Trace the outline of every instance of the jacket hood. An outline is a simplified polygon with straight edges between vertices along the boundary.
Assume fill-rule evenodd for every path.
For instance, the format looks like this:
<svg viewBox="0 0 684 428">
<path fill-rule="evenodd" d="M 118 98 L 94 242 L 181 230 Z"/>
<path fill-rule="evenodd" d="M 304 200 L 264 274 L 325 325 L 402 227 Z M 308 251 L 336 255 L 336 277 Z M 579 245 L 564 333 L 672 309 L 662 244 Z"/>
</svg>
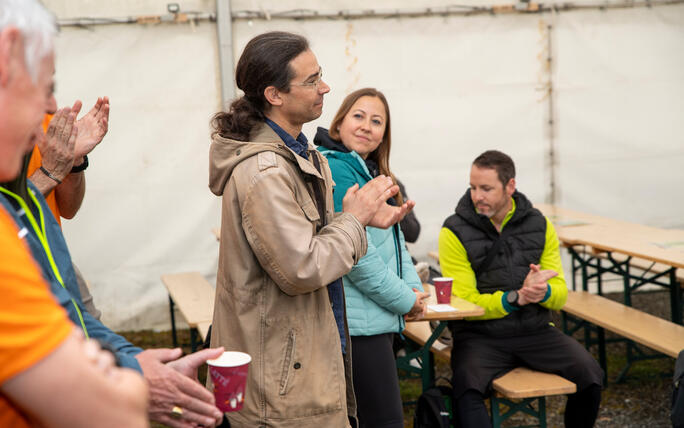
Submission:
<svg viewBox="0 0 684 428">
<path fill-rule="evenodd" d="M 264 123 L 253 130 L 249 141 L 240 141 L 215 135 L 212 140 L 209 157 L 209 188 L 216 196 L 221 196 L 227 182 L 236 166 L 244 160 L 261 152 L 271 151 L 290 159 L 295 160 L 296 154 L 290 150 L 275 132 L 269 126 Z"/>
<path fill-rule="evenodd" d="M 321 127 L 317 127 L 317 132 L 314 138 L 314 144 L 331 150 L 349 154 L 350 150 L 345 147 L 341 141 L 335 140 L 329 135 L 329 131 L 326 129 Z"/>
</svg>

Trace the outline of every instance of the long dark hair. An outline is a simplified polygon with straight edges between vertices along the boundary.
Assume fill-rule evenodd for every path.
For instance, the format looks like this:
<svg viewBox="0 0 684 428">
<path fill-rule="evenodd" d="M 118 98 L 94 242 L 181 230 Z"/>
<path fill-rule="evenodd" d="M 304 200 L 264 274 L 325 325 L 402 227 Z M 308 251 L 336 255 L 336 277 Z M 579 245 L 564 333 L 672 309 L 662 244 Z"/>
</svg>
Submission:
<svg viewBox="0 0 684 428">
<path fill-rule="evenodd" d="M 237 86 L 245 95 L 233 101 L 228 110 L 219 112 L 214 115 L 211 122 L 213 136 L 219 135 L 223 137 L 243 141 L 248 141 L 252 129 L 256 124 L 264 120 L 264 111 L 270 107 L 264 96 L 265 87 L 272 86 L 284 92 L 289 92 L 290 88 L 289 82 L 294 78 L 294 72 L 290 66 L 290 61 L 309 48 L 308 40 L 302 36 L 292 33 L 275 31 L 259 35 L 250 40 L 245 47 L 238 62 L 235 73 Z"/>
<path fill-rule="evenodd" d="M 383 104 L 385 108 L 386 118 L 386 125 L 385 130 L 381 144 L 372 152 L 368 155 L 368 159 L 375 161 L 381 174 L 391 177 L 396 185 L 396 179 L 390 170 L 389 161 L 391 145 L 391 125 L 389 105 L 386 98 L 383 93 L 374 88 L 363 88 L 353 92 L 346 97 L 342 103 L 333 119 L 329 129 L 329 133 L 330 137 L 336 140 L 341 141 L 338 129 L 342 123 L 345 117 L 357 101 L 364 96 L 375 97 L 379 99 Z M 403 198 L 400 192 L 395 197 L 401 206 L 403 203 Z"/>
</svg>

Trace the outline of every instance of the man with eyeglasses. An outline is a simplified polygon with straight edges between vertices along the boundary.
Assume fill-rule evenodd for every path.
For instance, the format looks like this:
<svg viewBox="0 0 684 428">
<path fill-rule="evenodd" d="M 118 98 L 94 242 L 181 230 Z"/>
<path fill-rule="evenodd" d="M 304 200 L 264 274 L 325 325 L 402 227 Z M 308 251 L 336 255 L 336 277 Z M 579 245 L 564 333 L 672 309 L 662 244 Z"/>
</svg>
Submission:
<svg viewBox="0 0 684 428">
<path fill-rule="evenodd" d="M 355 423 L 356 411 L 350 373 L 351 349 L 346 323 L 344 295 L 341 278 L 367 252 L 365 225 L 385 228 L 397 222 L 414 204 L 409 202 L 401 207 L 391 207 L 384 202 L 399 190 L 388 177 L 380 176 L 360 189 L 353 186 L 345 195 L 342 214 L 334 214 L 332 198 L 333 183 L 327 162 L 301 132 L 303 124 L 321 116 L 324 95 L 331 89 L 322 79 L 322 71 L 305 38 L 291 33 L 273 32 L 260 35 L 248 42 L 237 64 L 236 83 L 245 95 L 232 102 L 228 110 L 215 115 L 213 121 L 213 141 L 210 152 L 210 187 L 213 193 L 223 197 L 220 251 L 211 344 L 249 353 L 252 357 L 247 380 L 246 397 L 241 411 L 227 414 L 234 428 L 262 426 L 279 427 L 347 427 Z"/>
</svg>

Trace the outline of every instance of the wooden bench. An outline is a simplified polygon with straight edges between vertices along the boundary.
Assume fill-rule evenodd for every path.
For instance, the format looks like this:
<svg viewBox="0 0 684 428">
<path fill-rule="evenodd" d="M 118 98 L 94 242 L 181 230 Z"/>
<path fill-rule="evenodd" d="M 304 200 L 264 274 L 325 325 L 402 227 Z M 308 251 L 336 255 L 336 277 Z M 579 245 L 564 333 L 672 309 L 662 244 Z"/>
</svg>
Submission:
<svg viewBox="0 0 684 428">
<path fill-rule="evenodd" d="M 546 416 L 545 397 L 551 395 L 568 394 L 576 392 L 575 384 L 555 374 L 545 373 L 522 367 L 518 367 L 493 381 L 492 385 L 495 392 L 491 398 L 492 420 L 494 428 L 500 427 L 502 422 L 520 411 L 528 414 L 537 418 L 541 427 L 546 427 Z M 403 335 L 422 346 L 428 341 L 432 333 L 429 322 L 425 321 L 407 323 Z M 420 372 L 424 376 L 427 371 L 434 379 L 434 368 L 425 366 L 434 364 L 434 360 L 424 357 L 419 362 L 420 368 L 414 367 L 409 367 L 408 361 L 400 361 L 401 358 L 411 358 L 410 354 L 406 357 L 398 357 L 397 366 L 407 371 L 416 373 Z M 446 361 L 450 361 L 451 347 L 435 340 L 430 349 L 431 353 Z M 536 411 L 532 405 L 534 401 L 538 401 Z M 502 405 L 509 409 L 502 413 Z"/>
<path fill-rule="evenodd" d="M 546 409 L 545 396 L 571 394 L 576 392 L 576 384 L 560 376 L 550 373 L 539 372 L 525 367 L 519 367 L 492 381 L 494 393 L 491 398 L 491 411 L 493 427 L 498 428 L 507 419 L 520 411 L 537 418 L 540 427 L 546 427 Z M 537 400 L 537 410 L 533 406 L 533 402 Z M 504 414 L 502 405 L 508 407 Z"/>
<path fill-rule="evenodd" d="M 583 321 L 578 324 L 572 332 L 585 327 L 585 347 L 598 343 L 599 353 L 599 361 L 603 369 L 607 373 L 604 330 L 608 330 L 628 339 L 671 357 L 676 358 L 680 351 L 684 349 L 684 327 L 674 323 L 600 296 L 583 291 L 569 291 L 566 303 L 562 311 Z M 618 383 L 622 379 L 633 362 L 645 359 L 655 358 L 659 355 L 648 355 L 641 352 L 636 348 L 637 353 L 643 354 L 634 357 L 629 349 L 627 355 L 627 364 L 617 378 Z M 596 327 L 596 338 L 591 337 L 592 330 L 585 323 L 590 323 Z M 564 319 L 564 330 L 569 331 L 568 327 Z"/>
<path fill-rule="evenodd" d="M 198 342 L 198 333 L 204 341 L 213 317 L 213 313 L 215 293 L 214 287 L 198 272 L 186 272 L 188 273 L 165 274 L 160 277 L 168 292 L 173 342 L 174 347 L 178 346 L 177 335 L 175 323 L 175 309 L 176 305 L 190 328 L 191 334 L 191 342 L 192 352 L 196 350 Z"/>
</svg>

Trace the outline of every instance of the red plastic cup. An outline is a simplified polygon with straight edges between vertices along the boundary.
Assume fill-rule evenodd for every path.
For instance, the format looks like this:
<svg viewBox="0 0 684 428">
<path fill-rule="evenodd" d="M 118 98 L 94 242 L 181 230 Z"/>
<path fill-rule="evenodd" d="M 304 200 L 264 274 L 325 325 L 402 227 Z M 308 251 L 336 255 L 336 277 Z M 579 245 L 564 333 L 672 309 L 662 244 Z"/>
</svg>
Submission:
<svg viewBox="0 0 684 428">
<path fill-rule="evenodd" d="M 448 277 L 439 277 L 433 279 L 433 283 L 435 287 L 436 293 L 437 303 L 442 304 L 450 304 L 451 300 L 452 289 L 452 285 L 453 279 Z"/>
<path fill-rule="evenodd" d="M 229 412 L 238 411 L 242 409 L 245 397 L 245 390 L 248 371 L 248 366 L 251 360 L 251 356 L 247 353 L 226 351 L 219 358 L 207 361 L 209 368 L 209 372 L 213 385 L 213 390 L 217 408 L 223 412 Z"/>
</svg>

